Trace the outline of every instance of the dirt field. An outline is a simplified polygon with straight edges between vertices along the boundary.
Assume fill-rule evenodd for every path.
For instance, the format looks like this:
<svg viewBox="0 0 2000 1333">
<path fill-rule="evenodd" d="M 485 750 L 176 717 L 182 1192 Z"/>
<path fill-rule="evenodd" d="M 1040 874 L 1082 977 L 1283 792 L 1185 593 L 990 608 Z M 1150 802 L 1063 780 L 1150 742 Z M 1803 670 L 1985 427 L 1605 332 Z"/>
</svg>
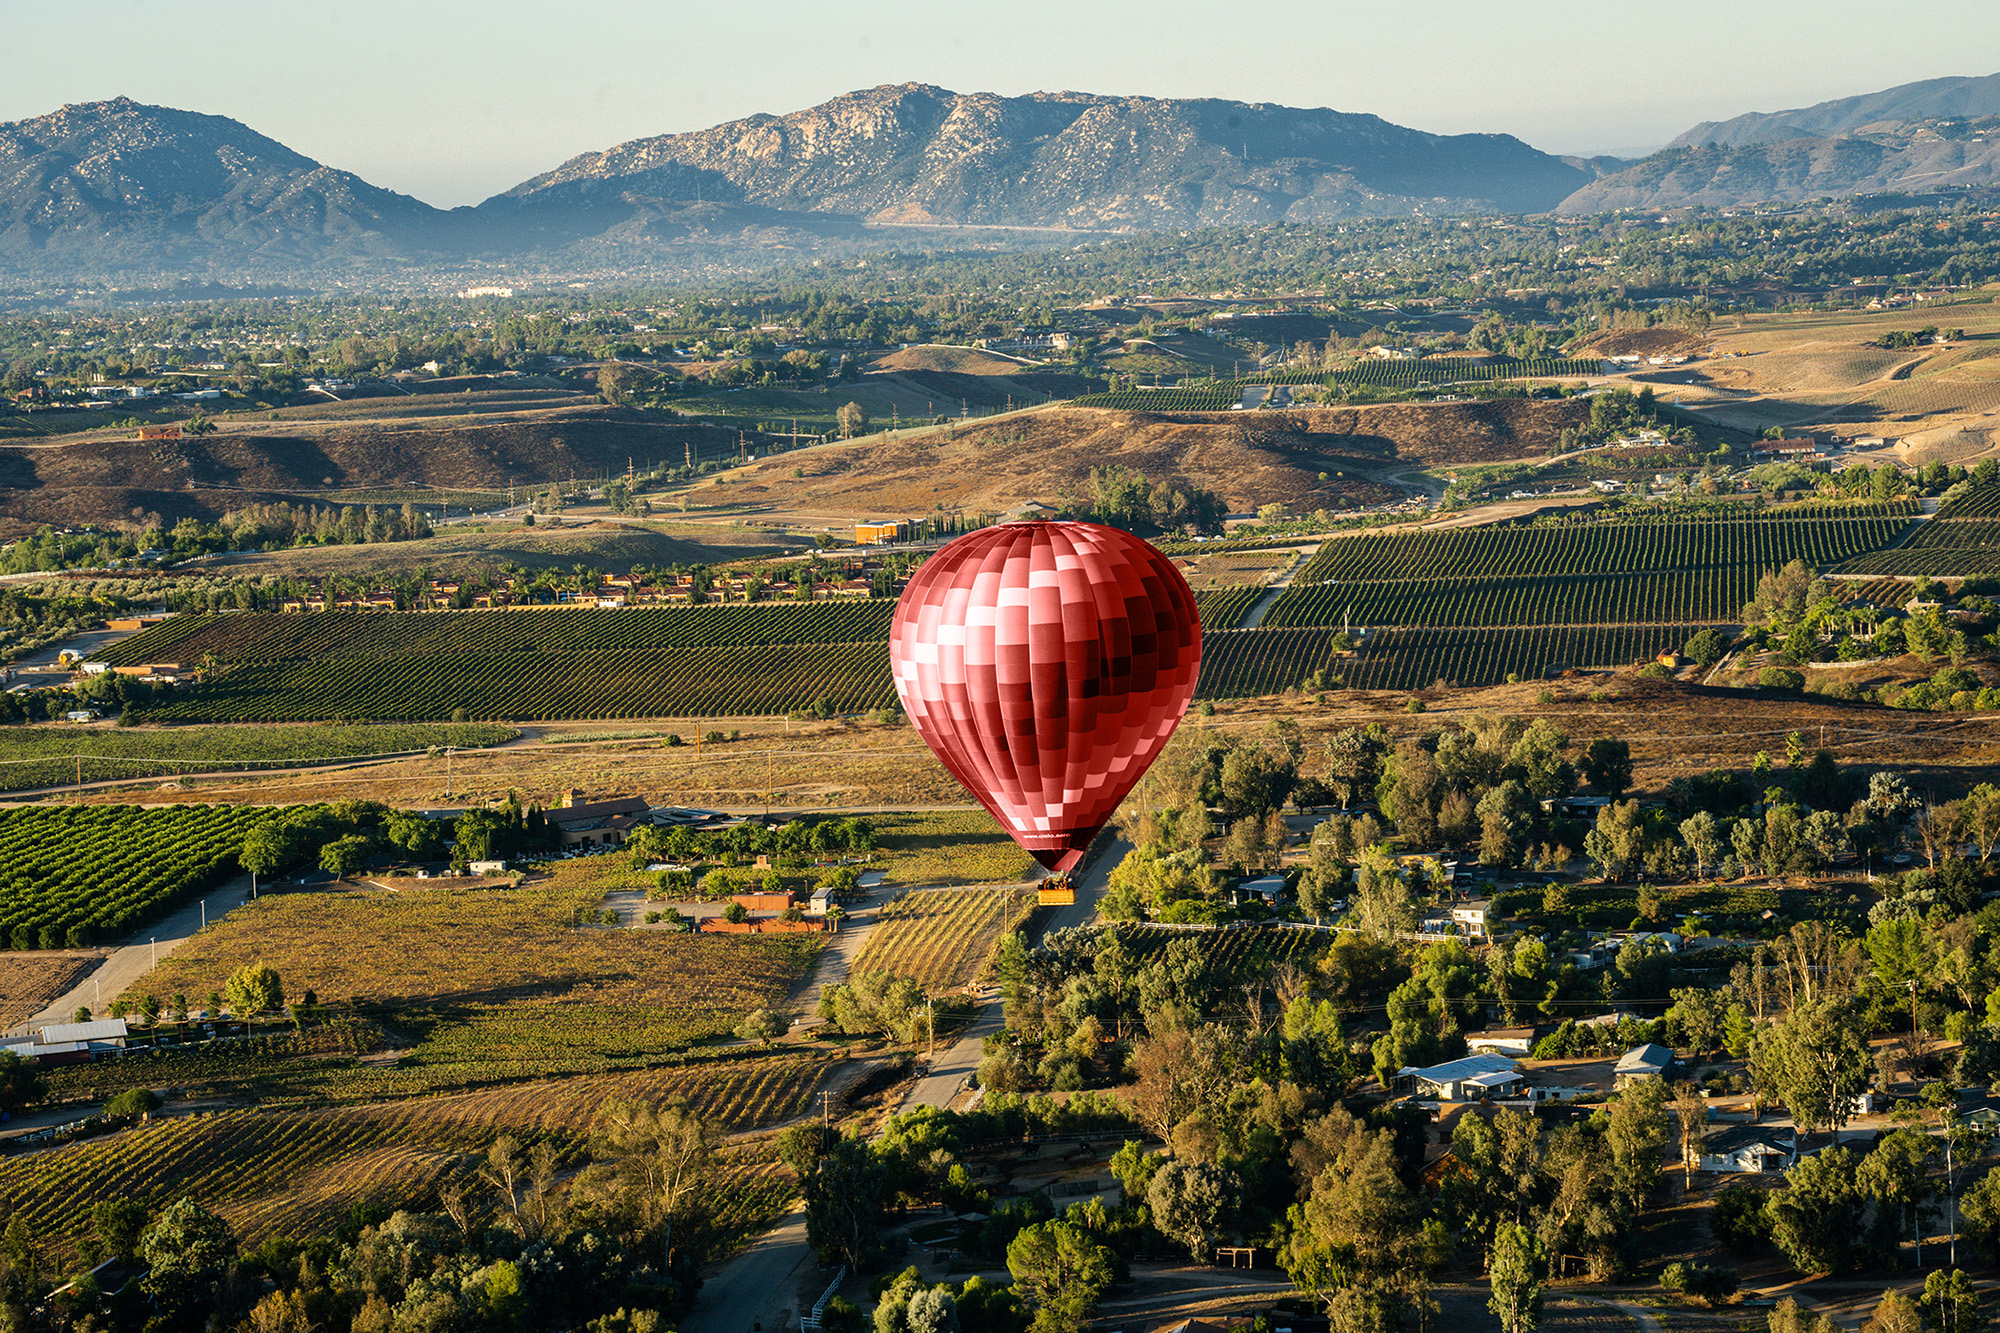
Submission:
<svg viewBox="0 0 2000 1333">
<path fill-rule="evenodd" d="M 26 1021 L 52 1001 L 72 988 L 96 966 L 104 955 L 95 951 L 0 954 L 0 1030 Z"/>
<path fill-rule="evenodd" d="M 510 790 L 548 805 L 567 789 L 642 795 L 657 803 L 748 809 L 832 809 L 966 804 L 968 799 L 910 728 L 746 719 L 740 740 L 706 746 L 697 762 L 690 746 L 667 747 L 659 737 L 669 730 L 691 735 L 693 722 L 576 724 L 528 729 L 515 745 L 456 755 L 449 788 L 441 764 L 422 758 L 361 769 L 225 780 L 184 777 L 172 791 L 157 783 L 90 790 L 84 800 L 156 802 L 208 801 L 305 802 L 364 797 L 410 807 L 458 806 L 505 798 Z M 1280 717 L 1298 720 L 1307 735 L 1305 774 L 1319 772 L 1321 738 L 1340 728 L 1378 723 L 1398 735 L 1466 720 L 1476 713 L 1553 719 L 1579 748 L 1597 735 L 1621 736 L 1632 744 L 1636 793 L 1657 794 L 1667 780 L 1722 767 L 1747 768 L 1759 750 L 1783 758 L 1788 734 L 1798 730 L 1812 747 L 1824 744 L 1844 764 L 1893 766 L 1944 798 L 1987 778 L 1982 769 L 2000 762 L 2000 714 L 1937 715 L 1750 690 L 1706 690 L 1685 683 L 1651 681 L 1623 671 L 1594 673 L 1553 682 L 1434 693 L 1422 715 L 1409 715 L 1407 693 L 1335 691 L 1319 706 L 1305 696 L 1218 702 L 1213 717 L 1190 716 L 1183 730 L 1212 728 L 1254 738 Z M 704 728 L 738 725 L 709 719 Z"/>
<path fill-rule="evenodd" d="M 1019 414 L 993 422 L 777 456 L 696 490 L 699 503 L 721 496 L 791 515 L 864 517 L 884 512 L 926 512 L 939 505 L 1002 512 L 1030 500 L 1059 505 L 1088 498 L 1090 467 L 1113 462 L 1158 478 L 1180 476 L 1222 494 L 1233 510 L 1246 511 L 1276 501 L 1298 512 L 1379 504 L 1408 493 L 1385 478 L 1414 464 L 1489 462 L 1545 457 L 1554 439 L 1588 410 L 1581 402 L 1510 401 L 1241 414 L 1149 414 L 1058 408 Z"/>
</svg>

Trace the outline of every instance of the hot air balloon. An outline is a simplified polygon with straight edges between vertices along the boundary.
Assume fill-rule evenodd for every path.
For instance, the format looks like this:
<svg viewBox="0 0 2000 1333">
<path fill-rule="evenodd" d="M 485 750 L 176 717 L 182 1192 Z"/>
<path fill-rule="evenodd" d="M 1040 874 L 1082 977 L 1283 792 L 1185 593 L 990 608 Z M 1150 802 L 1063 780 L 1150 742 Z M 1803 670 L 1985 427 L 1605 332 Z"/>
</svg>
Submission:
<svg viewBox="0 0 2000 1333">
<path fill-rule="evenodd" d="M 901 595 L 889 636 L 894 684 L 913 725 L 949 770 L 1039 863 L 1057 875 L 1069 872 L 1170 738 L 1196 690 L 1202 635 L 1193 595 L 1169 560 L 1137 536 L 1095 523 L 1037 521 L 987 527 L 955 539 L 919 567 Z"/>
</svg>

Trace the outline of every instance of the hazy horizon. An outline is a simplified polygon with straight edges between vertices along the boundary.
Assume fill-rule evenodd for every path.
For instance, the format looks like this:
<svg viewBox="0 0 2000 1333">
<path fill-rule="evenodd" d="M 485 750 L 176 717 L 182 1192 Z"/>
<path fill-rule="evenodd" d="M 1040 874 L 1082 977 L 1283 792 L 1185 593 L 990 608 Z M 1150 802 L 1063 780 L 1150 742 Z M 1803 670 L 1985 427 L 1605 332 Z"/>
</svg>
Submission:
<svg viewBox="0 0 2000 1333">
<path fill-rule="evenodd" d="M 913 82 L 1012 96 L 1039 90 L 1269 102 L 1368 113 L 1430 133 L 1505 132 L 1549 153 L 1632 153 L 1665 143 L 1700 121 L 1798 107 L 1920 80 L 2000 71 L 2000 12 L 1966 13 L 1963 4 L 1915 0 L 1891 12 L 1850 0 L 1778 0 L 1760 7 L 1691 0 L 1671 13 L 1547 2 L 1534 20 L 1460 2 L 1397 13 L 1347 0 L 1285 0 L 1258 10 L 1258 21 L 1216 27 L 1214 8 L 1177 1 L 1094 11 L 1080 32 L 1071 7 L 1029 0 L 991 32 L 939 28 L 934 7 L 898 0 L 848 7 L 757 0 L 723 9 L 578 0 L 552 22 L 546 9 L 509 0 L 477 5 L 451 0 L 418 9 L 365 0 L 344 7 L 339 26 L 253 0 L 202 0 L 170 11 L 117 0 L 93 8 L 88 28 L 56 6 L 10 16 L 17 58 L 0 96 L 0 122 L 117 96 L 227 116 L 327 164 L 441 207 L 475 203 L 577 155 L 636 138 L 696 130 L 762 112 L 784 115 L 859 88 Z"/>
</svg>

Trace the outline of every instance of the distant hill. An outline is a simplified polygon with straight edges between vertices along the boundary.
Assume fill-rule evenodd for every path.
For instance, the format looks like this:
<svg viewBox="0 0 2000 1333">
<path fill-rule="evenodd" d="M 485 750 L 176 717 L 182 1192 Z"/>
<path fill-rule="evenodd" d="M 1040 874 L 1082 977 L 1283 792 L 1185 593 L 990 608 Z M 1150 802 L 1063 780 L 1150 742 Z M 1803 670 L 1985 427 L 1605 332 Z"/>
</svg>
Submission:
<svg viewBox="0 0 2000 1333">
<path fill-rule="evenodd" d="M 1588 184 L 1561 204 L 1563 214 L 1588 214 L 1618 209 L 1725 208 L 1760 202 L 1791 202 L 1875 192 L 1928 191 L 1953 185 L 1982 186 L 2000 183 L 2000 122 L 1987 122 L 1989 132 L 1949 137 L 1927 127 L 1849 137 L 1792 139 L 1777 143 L 1667 149 L 1619 173 Z"/>
<path fill-rule="evenodd" d="M 293 267 L 344 259 L 366 261 L 433 249 L 445 241 L 444 214 L 414 199 L 371 185 L 350 173 L 329 168 L 228 118 L 140 104 L 123 97 L 111 101 L 72 105 L 42 117 L 0 125 L 0 262 L 29 270 L 189 270 Z"/>
<path fill-rule="evenodd" d="M 696 197 L 802 213 L 862 217 L 875 224 L 1019 226 L 1094 229 L 1203 225 L 1390 215 L 1417 209 L 1539 211 L 1549 209 L 1592 177 L 1592 169 L 1538 151 L 1507 135 L 1436 136 L 1365 115 L 1225 101 L 1114 97 L 1068 92 L 1009 97 L 908 84 L 857 91 L 785 116 L 761 115 L 692 133 L 641 139 L 575 158 L 479 206 L 493 218 L 553 217 L 553 231 L 580 233 L 624 224 L 647 201 Z"/>
<path fill-rule="evenodd" d="M 1667 144 L 1667 150 L 1716 145 L 1733 146 L 1776 143 L 1801 138 L 1828 138 L 1859 133 L 1874 127 L 1889 127 L 1940 119 L 1975 119 L 2000 116 L 2000 73 L 1981 77 L 1942 78 L 1910 83 L 1879 92 L 1823 102 L 1807 108 L 1765 113 L 1750 113 L 1720 122 L 1702 122 Z"/>
</svg>

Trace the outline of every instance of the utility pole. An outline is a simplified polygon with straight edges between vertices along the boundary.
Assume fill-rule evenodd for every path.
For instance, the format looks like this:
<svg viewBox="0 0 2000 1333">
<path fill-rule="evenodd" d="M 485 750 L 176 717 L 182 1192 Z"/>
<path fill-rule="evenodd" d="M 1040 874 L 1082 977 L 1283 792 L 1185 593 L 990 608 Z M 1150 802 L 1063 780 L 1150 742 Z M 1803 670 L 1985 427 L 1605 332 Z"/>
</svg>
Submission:
<svg viewBox="0 0 2000 1333">
<path fill-rule="evenodd" d="M 152 937 L 149 942 L 151 946 L 151 966 L 157 967 L 157 937 Z"/>
<path fill-rule="evenodd" d="M 205 930 L 206 922 L 205 911 L 206 899 L 200 901 L 201 915 L 201 929 Z"/>
</svg>

